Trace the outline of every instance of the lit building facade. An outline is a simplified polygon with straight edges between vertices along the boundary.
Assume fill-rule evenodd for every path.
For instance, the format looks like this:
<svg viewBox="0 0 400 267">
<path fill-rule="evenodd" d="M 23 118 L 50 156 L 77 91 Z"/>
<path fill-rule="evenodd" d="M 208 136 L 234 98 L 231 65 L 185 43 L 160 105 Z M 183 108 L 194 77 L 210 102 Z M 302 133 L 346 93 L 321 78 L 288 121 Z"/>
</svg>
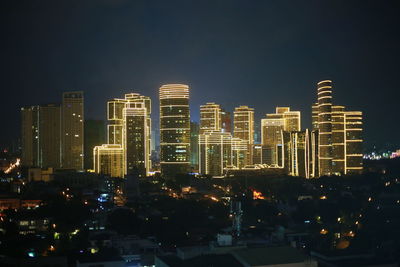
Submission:
<svg viewBox="0 0 400 267">
<path fill-rule="evenodd" d="M 229 167 L 231 169 L 240 169 L 245 167 L 247 154 L 248 145 L 247 141 L 232 137 L 231 133 L 223 133 L 219 131 L 209 131 L 199 135 L 199 172 L 203 174 L 215 176 L 220 176 L 224 175 L 225 169 Z"/>
<path fill-rule="evenodd" d="M 148 117 L 148 110 L 143 102 L 129 102 L 128 100 L 123 111 L 123 144 L 125 164 L 125 173 L 128 175 L 137 175 L 140 177 L 144 177 L 148 175 L 151 166 L 150 155 L 151 157 L 150 144 L 151 140 L 150 135 L 151 131 L 150 131 L 147 119 Z"/>
<path fill-rule="evenodd" d="M 289 107 L 276 107 L 276 113 L 266 114 L 266 118 L 261 120 L 261 132 L 262 154 L 262 163 L 275 167 L 283 167 L 284 165 L 283 135 L 283 132 L 300 131 L 301 129 L 301 115 L 300 111 L 291 111 Z"/>
<path fill-rule="evenodd" d="M 21 108 L 21 122 L 22 160 L 22 166 L 31 166 L 43 168 L 53 167 L 54 168 L 60 168 L 60 159 L 61 161 L 60 147 L 61 143 L 60 138 L 60 121 L 61 109 L 59 105 L 53 104 L 49 104 L 47 105 L 33 106 Z"/>
<path fill-rule="evenodd" d="M 187 173 L 190 165 L 190 121 L 189 98 L 189 86 L 182 84 L 167 84 L 160 87 L 159 91 L 160 107 L 160 157 L 161 173 L 165 176 L 170 177 L 180 173 Z"/>
<path fill-rule="evenodd" d="M 358 174 L 362 173 L 363 168 L 362 157 L 362 146 L 363 142 L 362 135 L 362 112 L 356 111 L 349 111 L 343 106 L 332 105 L 332 81 L 328 80 L 324 80 L 317 84 L 318 102 L 312 106 L 312 122 L 313 130 L 311 131 L 310 164 L 310 177 L 319 177 L 325 175 L 337 175 Z"/>
<path fill-rule="evenodd" d="M 205 105 L 201 105 L 200 108 L 200 134 L 202 134 L 208 131 L 221 131 L 222 125 L 222 112 L 221 108 L 219 104 L 211 103 L 206 103 Z"/>
<path fill-rule="evenodd" d="M 345 114 L 345 125 L 346 129 L 345 133 L 346 143 L 345 147 L 346 151 L 346 157 L 345 174 L 361 174 L 363 170 L 363 123 L 363 119 L 362 112 L 358 111 L 347 111 Z"/>
<path fill-rule="evenodd" d="M 318 153 L 319 157 L 319 176 L 332 174 L 332 161 L 333 157 L 332 150 L 332 81 L 328 80 L 324 80 L 317 83 L 318 102 L 318 119 L 319 141 L 319 149 Z"/>
<path fill-rule="evenodd" d="M 73 92 L 64 92 L 63 94 L 61 114 L 61 168 L 67 169 L 84 170 L 84 98 L 83 91 L 75 91 Z"/>
<path fill-rule="evenodd" d="M 310 137 L 308 129 L 304 131 L 299 131 L 283 132 L 284 154 L 284 167 L 286 171 L 289 175 L 302 177 L 306 178 L 310 178 Z"/>
<path fill-rule="evenodd" d="M 111 177 L 116 177 L 123 178 L 125 173 L 124 149 L 121 145 L 117 144 L 104 144 L 100 146 L 95 146 L 93 150 L 94 166 L 94 171 L 99 174 L 107 175 Z"/>
<path fill-rule="evenodd" d="M 148 176 L 151 166 L 151 101 L 150 97 L 144 96 L 137 93 L 129 93 L 122 99 L 115 98 L 107 102 L 107 116 L 109 123 L 107 127 L 107 137 L 109 144 L 107 145 L 119 145 L 123 148 L 124 168 L 124 175 L 136 175 L 140 177 Z"/>
<path fill-rule="evenodd" d="M 242 140 L 246 141 L 248 146 L 246 160 L 246 165 L 251 165 L 253 157 L 252 149 L 254 144 L 254 109 L 247 106 L 241 106 L 234 109 L 234 137 Z"/>
</svg>

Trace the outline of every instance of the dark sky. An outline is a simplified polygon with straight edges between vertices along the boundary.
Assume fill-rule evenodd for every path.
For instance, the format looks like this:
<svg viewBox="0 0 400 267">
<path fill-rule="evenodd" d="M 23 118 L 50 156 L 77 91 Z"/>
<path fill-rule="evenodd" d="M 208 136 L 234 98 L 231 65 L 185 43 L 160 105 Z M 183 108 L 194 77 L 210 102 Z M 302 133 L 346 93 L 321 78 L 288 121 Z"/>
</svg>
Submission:
<svg viewBox="0 0 400 267">
<path fill-rule="evenodd" d="M 199 105 L 211 101 L 219 103 L 229 110 L 241 104 L 255 107 L 257 123 L 263 115 L 274 111 L 275 106 L 284 105 L 302 111 L 303 129 L 310 124 L 310 105 L 316 100 L 316 81 L 328 78 L 334 80 L 334 103 L 365 112 L 365 138 L 368 144 L 399 143 L 399 68 L 400 56 L 399 7 L 395 1 L 304 0 L 278 1 L 187 1 L 148 1 L 101 0 L 95 1 L 8 1 L 3 1 L 0 13 L 1 28 L 0 53 L 2 123 L 0 145 L 8 144 L 14 138 L 19 138 L 20 106 L 61 101 L 61 92 L 69 90 L 84 90 L 86 118 L 105 119 L 106 101 L 114 97 L 121 97 L 128 92 L 138 92 L 152 97 L 155 123 L 158 123 L 158 88 L 165 83 L 185 83 L 191 86 L 191 110 L 193 120 L 198 120 Z"/>
</svg>

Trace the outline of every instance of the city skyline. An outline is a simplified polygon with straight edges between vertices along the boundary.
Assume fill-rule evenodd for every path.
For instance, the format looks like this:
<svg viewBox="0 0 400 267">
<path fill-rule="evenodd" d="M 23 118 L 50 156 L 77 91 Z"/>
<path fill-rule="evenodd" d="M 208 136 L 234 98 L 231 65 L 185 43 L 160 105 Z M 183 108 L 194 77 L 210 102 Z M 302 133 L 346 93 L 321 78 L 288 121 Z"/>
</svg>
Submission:
<svg viewBox="0 0 400 267">
<path fill-rule="evenodd" d="M 267 110 L 271 110 L 276 106 L 289 106 L 305 114 L 310 113 L 309 101 L 313 96 L 314 85 L 318 80 L 333 79 L 337 102 L 365 113 L 366 145 L 382 145 L 387 142 L 397 143 L 398 124 L 390 131 L 379 131 L 377 122 L 389 124 L 396 112 L 395 89 L 396 65 L 399 55 L 396 49 L 399 43 L 394 20 L 396 9 L 391 1 L 381 4 L 368 1 L 336 4 L 328 1 L 317 5 L 291 2 L 247 4 L 238 9 L 235 3 L 230 5 L 208 3 L 189 5 L 181 5 L 173 1 L 169 5 L 120 2 L 113 4 L 106 1 L 94 5 L 98 12 L 85 5 L 73 6 L 67 3 L 58 8 L 44 1 L 37 6 L 29 6 L 22 12 L 16 4 L 10 4 L 5 8 L 8 12 L 2 17 L 10 27 L 5 36 L 8 41 L 1 44 L 2 50 L 7 52 L 1 65 L 3 85 L 10 93 L 1 109 L 9 115 L 4 119 L 9 129 L 2 133 L 1 147 L 9 146 L 19 132 L 18 108 L 27 105 L 52 102 L 62 91 L 84 90 L 87 105 L 86 118 L 103 120 L 106 109 L 102 103 L 115 96 L 133 91 L 156 99 L 158 86 L 165 83 L 182 82 L 191 86 L 192 98 L 191 106 L 195 107 L 210 101 L 215 101 L 228 110 L 240 105 L 254 106 L 256 122 Z M 58 18 L 78 11 L 78 15 L 69 19 L 68 23 Z M 198 121 L 199 111 L 192 109 L 192 120 Z M 107 17 L 100 15 L 109 8 L 115 8 Z M 305 115 L 303 125 L 310 125 L 311 119 Z M 209 15 L 202 25 L 203 17 L 196 10 Z M 155 101 L 152 113 L 154 117 L 158 116 Z M 283 10 L 290 16 L 277 16 Z M 138 17 L 130 16 L 137 13 L 146 14 Z M 80 30 L 76 32 L 77 25 L 85 25 Z M 360 92 L 364 92 L 361 102 L 358 96 Z M 181 19 L 187 21 L 187 25 L 182 25 Z M 54 22 L 50 24 L 44 23 L 50 19 Z M 231 40 L 236 40 L 233 47 Z"/>
</svg>

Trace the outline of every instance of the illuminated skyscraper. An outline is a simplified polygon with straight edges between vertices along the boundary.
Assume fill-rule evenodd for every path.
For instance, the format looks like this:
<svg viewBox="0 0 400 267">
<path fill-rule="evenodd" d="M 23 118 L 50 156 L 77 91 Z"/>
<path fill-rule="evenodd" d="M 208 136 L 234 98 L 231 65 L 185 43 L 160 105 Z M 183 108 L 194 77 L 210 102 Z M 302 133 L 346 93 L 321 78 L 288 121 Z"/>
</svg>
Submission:
<svg viewBox="0 0 400 267">
<path fill-rule="evenodd" d="M 267 164 L 271 166 L 278 167 L 283 167 L 284 165 L 283 137 L 283 132 L 301 131 L 301 116 L 300 111 L 291 111 L 289 107 L 276 107 L 276 113 L 266 114 L 266 118 L 261 120 L 261 142 L 263 147 L 262 156 L 262 163 Z"/>
<path fill-rule="evenodd" d="M 190 162 L 190 121 L 189 98 L 189 86 L 182 84 L 167 84 L 160 87 L 159 93 L 160 105 L 160 161 L 162 174 L 166 176 L 173 176 L 180 173 L 188 173 Z"/>
<path fill-rule="evenodd" d="M 44 168 L 51 167 L 56 168 L 60 168 L 60 105 L 49 104 L 48 105 L 34 106 L 21 108 L 22 122 L 21 128 L 22 132 L 22 165 L 27 166 L 34 166 Z"/>
<path fill-rule="evenodd" d="M 318 177 L 324 175 L 329 175 L 358 174 L 362 172 L 362 113 L 355 111 L 346 111 L 344 106 L 332 106 L 332 83 L 329 79 L 318 83 L 318 104 L 312 105 L 312 120 L 313 130 L 311 134 L 311 142 L 310 177 Z"/>
<path fill-rule="evenodd" d="M 225 168 L 230 167 L 228 168 L 241 169 L 246 165 L 246 161 L 248 145 L 247 141 L 232 137 L 231 133 L 225 133 L 218 131 L 209 131 L 199 135 L 199 173 L 215 176 L 223 176 Z"/>
<path fill-rule="evenodd" d="M 254 142 L 254 109 L 247 106 L 241 106 L 234 109 L 234 137 L 246 141 L 248 145 L 246 160 L 246 165 L 252 165 L 252 159 L 253 155 L 252 150 Z"/>
<path fill-rule="evenodd" d="M 202 134 L 208 131 L 221 131 L 222 121 L 222 116 L 221 118 L 222 113 L 221 108 L 219 104 L 211 103 L 206 103 L 205 105 L 201 105 L 200 108 L 200 134 Z"/>
<path fill-rule="evenodd" d="M 64 92 L 63 95 L 61 117 L 61 168 L 68 169 L 83 170 L 84 148 L 84 97 L 82 91 L 77 91 L 73 92 Z"/>
<path fill-rule="evenodd" d="M 332 173 L 340 175 L 345 174 L 345 155 L 346 151 L 345 146 L 345 106 L 332 106 Z"/>
<path fill-rule="evenodd" d="M 295 176 L 299 176 L 307 178 L 311 177 L 310 176 L 310 138 L 308 129 L 304 131 L 297 131 L 283 132 L 284 154 L 284 167 L 289 175 Z"/>
<path fill-rule="evenodd" d="M 150 134 L 151 132 L 148 126 L 148 112 L 144 102 L 128 102 L 123 110 L 123 144 L 125 163 L 125 172 L 127 175 L 136 174 L 143 177 L 148 175 L 151 165 L 150 158 L 151 154 L 150 147 Z"/>
<path fill-rule="evenodd" d="M 124 174 L 129 175 L 138 175 L 143 177 L 148 175 L 151 167 L 151 98 L 135 93 L 129 93 L 122 99 L 114 99 L 107 102 L 107 115 L 109 122 L 107 129 L 107 133 L 109 145 L 113 144 L 117 145 L 121 145 L 124 153 Z"/>
<path fill-rule="evenodd" d="M 346 129 L 345 134 L 346 144 L 345 148 L 346 152 L 346 157 L 345 174 L 361 174 L 363 170 L 363 159 L 362 148 L 363 144 L 362 133 L 363 129 L 362 116 L 362 112 L 358 111 L 347 111 L 345 114 L 345 125 Z"/>
<path fill-rule="evenodd" d="M 333 157 L 332 152 L 332 81 L 328 80 L 324 80 L 317 83 L 318 99 L 318 118 L 319 140 L 319 176 L 332 174 L 332 161 Z"/>
<path fill-rule="evenodd" d="M 120 178 L 124 177 L 125 170 L 124 157 L 124 150 L 121 145 L 117 144 L 104 144 L 100 146 L 95 146 L 93 150 L 94 166 L 94 171 L 99 174 L 107 175 L 111 177 L 120 177 Z"/>
<path fill-rule="evenodd" d="M 230 133 L 225 133 L 209 131 L 199 135 L 199 173 L 215 176 L 222 176 L 224 172 L 224 168 L 232 164 L 232 137 Z"/>
</svg>

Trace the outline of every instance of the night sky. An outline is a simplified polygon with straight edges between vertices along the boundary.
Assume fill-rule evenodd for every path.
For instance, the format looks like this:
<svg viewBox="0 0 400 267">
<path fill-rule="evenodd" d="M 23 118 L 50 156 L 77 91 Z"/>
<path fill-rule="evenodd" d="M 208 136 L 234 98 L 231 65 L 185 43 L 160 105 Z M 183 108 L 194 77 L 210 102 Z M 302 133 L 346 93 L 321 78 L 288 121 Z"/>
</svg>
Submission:
<svg viewBox="0 0 400 267">
<path fill-rule="evenodd" d="M 302 112 L 303 128 L 310 127 L 311 104 L 316 101 L 316 82 L 323 79 L 332 79 L 334 83 L 334 104 L 344 105 L 350 110 L 364 111 L 366 145 L 390 143 L 399 144 L 399 68 L 400 56 L 399 7 L 395 1 L 309 1 L 266 1 L 167 1 L 126 1 L 122 0 L 82 1 L 11 1 L 3 1 L 0 11 L 1 31 L 0 51 L 2 124 L 0 136 L 0 145 L 4 146 L 20 136 L 20 106 L 59 102 L 63 91 L 84 90 L 86 119 L 105 119 L 106 101 L 129 92 L 136 92 L 153 97 L 154 124 L 158 124 L 158 88 L 165 83 L 185 83 L 191 86 L 191 112 L 193 120 L 198 120 L 200 103 L 215 102 L 230 110 L 239 105 L 248 105 L 255 108 L 257 123 L 265 113 L 272 113 L 276 106 L 289 106 Z"/>
</svg>

